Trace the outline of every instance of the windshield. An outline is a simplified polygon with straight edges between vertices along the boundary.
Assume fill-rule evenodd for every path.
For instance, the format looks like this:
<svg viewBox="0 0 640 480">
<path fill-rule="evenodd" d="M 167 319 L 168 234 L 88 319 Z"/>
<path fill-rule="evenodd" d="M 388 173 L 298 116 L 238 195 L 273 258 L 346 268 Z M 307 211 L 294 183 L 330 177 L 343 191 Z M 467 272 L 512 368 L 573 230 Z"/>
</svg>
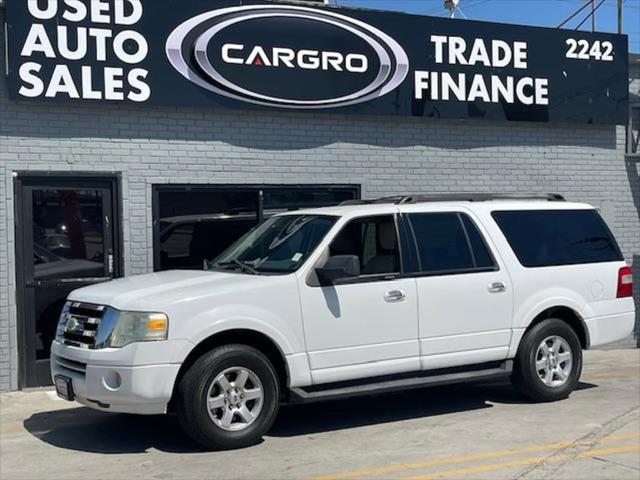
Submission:
<svg viewBox="0 0 640 480">
<path fill-rule="evenodd" d="M 336 217 L 313 215 L 285 215 L 272 217 L 248 232 L 212 261 L 207 264 L 210 269 L 231 269 L 253 274 L 260 273 L 290 273 L 300 267 L 333 225 L 336 221 Z"/>
</svg>

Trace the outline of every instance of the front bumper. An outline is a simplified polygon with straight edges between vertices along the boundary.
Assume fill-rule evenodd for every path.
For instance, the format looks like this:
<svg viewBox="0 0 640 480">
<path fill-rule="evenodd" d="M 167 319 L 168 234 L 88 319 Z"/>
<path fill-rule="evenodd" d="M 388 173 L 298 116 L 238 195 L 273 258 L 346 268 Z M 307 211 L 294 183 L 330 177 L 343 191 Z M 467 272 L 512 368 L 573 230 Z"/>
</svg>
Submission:
<svg viewBox="0 0 640 480">
<path fill-rule="evenodd" d="M 110 412 L 144 414 L 166 414 L 167 405 L 171 398 L 175 381 L 179 371 L 183 358 L 178 362 L 175 354 L 188 348 L 180 342 L 149 342 L 145 344 L 131 345 L 121 349 L 99 350 L 89 350 L 70 346 L 54 341 L 51 350 L 51 373 L 53 378 L 57 375 L 62 375 L 71 379 L 75 400 L 84 405 L 96 409 Z M 140 365 L 135 361 L 136 357 L 150 360 L 156 356 L 156 362 Z M 164 355 L 157 355 L 164 350 Z M 110 356 L 112 361 L 107 363 Z"/>
</svg>

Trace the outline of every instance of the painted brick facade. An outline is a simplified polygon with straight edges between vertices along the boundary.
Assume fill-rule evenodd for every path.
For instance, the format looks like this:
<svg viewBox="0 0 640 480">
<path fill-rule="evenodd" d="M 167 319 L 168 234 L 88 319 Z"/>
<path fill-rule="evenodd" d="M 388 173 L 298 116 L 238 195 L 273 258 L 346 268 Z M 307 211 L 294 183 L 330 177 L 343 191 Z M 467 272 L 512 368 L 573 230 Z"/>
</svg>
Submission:
<svg viewBox="0 0 640 480">
<path fill-rule="evenodd" d="M 561 192 L 571 200 L 586 201 L 600 207 L 629 261 L 635 262 L 635 278 L 640 280 L 640 163 L 625 160 L 625 127 L 499 123 L 478 121 L 445 121 L 411 118 L 317 115 L 193 110 L 18 104 L 9 100 L 5 75 L 0 76 L 0 303 L 0 390 L 17 389 L 18 349 L 16 331 L 14 229 L 14 195 L 12 174 L 19 171 L 116 173 L 121 176 L 125 274 L 130 275 L 152 270 L 151 185 L 158 183 L 360 183 L 364 198 L 401 193 L 463 191 L 536 192 Z M 638 320 L 635 336 L 624 343 L 635 344 L 640 328 Z M 4 58 L 4 45 L 0 39 L 0 58 Z"/>
</svg>

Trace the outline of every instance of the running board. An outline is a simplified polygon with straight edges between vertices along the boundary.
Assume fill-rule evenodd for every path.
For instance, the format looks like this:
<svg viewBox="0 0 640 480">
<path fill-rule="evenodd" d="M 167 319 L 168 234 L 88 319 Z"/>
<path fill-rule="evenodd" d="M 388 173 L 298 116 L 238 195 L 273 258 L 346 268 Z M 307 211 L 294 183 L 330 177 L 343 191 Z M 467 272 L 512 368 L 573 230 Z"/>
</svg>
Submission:
<svg viewBox="0 0 640 480">
<path fill-rule="evenodd" d="M 329 384 L 306 387 L 298 387 L 290 389 L 289 403 L 305 403 L 324 400 L 338 399 L 362 395 L 378 394 L 431 386 L 437 386 L 475 381 L 501 380 L 510 375 L 513 369 L 513 360 L 508 360 L 503 362 L 445 369 L 409 374 L 403 374 L 352 381 L 337 382 Z"/>
</svg>

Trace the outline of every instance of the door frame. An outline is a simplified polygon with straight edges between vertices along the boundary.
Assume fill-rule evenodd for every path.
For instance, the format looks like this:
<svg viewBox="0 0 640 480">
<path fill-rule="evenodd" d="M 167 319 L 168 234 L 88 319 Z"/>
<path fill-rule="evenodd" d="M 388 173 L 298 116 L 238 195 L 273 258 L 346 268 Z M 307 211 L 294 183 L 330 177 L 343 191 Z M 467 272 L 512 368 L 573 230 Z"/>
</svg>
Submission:
<svg viewBox="0 0 640 480">
<path fill-rule="evenodd" d="M 25 276 L 26 270 L 32 262 L 32 258 L 27 258 L 27 251 L 31 249 L 25 246 L 23 219 L 26 207 L 23 202 L 23 194 L 25 187 L 40 186 L 46 187 L 51 184 L 55 184 L 66 187 L 87 188 L 87 182 L 100 182 L 111 190 L 112 231 L 114 264 L 113 273 L 114 278 L 122 276 L 124 269 L 123 246 L 121 178 L 118 174 L 73 172 L 23 172 L 17 171 L 13 180 L 15 253 L 15 271 L 16 321 L 18 360 L 18 376 L 17 383 L 19 389 L 27 387 L 29 379 L 35 378 L 35 365 L 32 361 L 35 355 L 33 342 L 28 341 L 32 324 L 27 325 L 29 319 L 34 319 L 34 305 L 27 301 L 27 296 L 25 290 Z"/>
</svg>

